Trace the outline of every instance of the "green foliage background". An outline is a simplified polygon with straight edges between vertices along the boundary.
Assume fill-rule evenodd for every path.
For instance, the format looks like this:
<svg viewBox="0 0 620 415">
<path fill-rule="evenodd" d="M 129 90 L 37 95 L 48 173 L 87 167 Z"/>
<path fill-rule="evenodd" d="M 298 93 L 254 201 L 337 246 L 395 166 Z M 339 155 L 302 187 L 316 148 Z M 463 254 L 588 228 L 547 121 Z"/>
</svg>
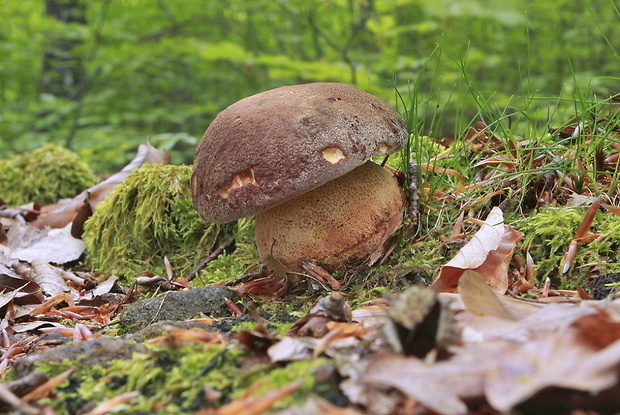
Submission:
<svg viewBox="0 0 620 415">
<path fill-rule="evenodd" d="M 193 147 L 211 120 L 224 107 L 245 96 L 282 85 L 314 81 L 336 81 L 352 83 L 397 105 L 394 87 L 404 93 L 415 91 L 417 102 L 431 103 L 415 113 L 418 119 L 430 118 L 438 106 L 444 111 L 440 129 L 423 133 L 453 135 L 459 120 L 474 117 L 481 99 L 492 98 L 495 105 L 527 108 L 544 123 L 547 109 L 537 112 L 531 97 L 571 97 L 577 94 L 606 94 L 618 88 L 620 26 L 618 10 L 613 0 L 186 0 L 83 0 L 87 24 L 63 23 L 45 15 L 45 0 L 0 0 L 0 159 L 52 142 L 76 149 L 97 171 L 112 171 L 127 162 L 136 146 L 150 136 L 153 144 L 174 149 L 184 163 L 191 162 Z M 83 65 L 84 77 L 70 98 L 39 92 L 43 52 L 59 37 L 77 40 L 72 52 Z"/>
</svg>

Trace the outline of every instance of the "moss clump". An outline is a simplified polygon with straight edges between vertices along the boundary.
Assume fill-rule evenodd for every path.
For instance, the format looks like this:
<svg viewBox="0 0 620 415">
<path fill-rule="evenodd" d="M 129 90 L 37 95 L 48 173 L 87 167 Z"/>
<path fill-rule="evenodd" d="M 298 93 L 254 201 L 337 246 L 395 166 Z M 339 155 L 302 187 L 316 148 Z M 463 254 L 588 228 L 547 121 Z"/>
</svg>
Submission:
<svg viewBox="0 0 620 415">
<path fill-rule="evenodd" d="M 36 202 L 44 205 L 53 203 L 62 198 L 71 198 L 97 183 L 99 180 L 88 166 L 80 160 L 77 154 L 60 146 L 49 144 L 31 152 L 25 153 L 10 160 L 0 160 L 0 199 L 10 205 L 20 205 L 32 202 Z"/>
<path fill-rule="evenodd" d="M 591 232 L 601 234 L 594 241 L 579 244 L 576 257 L 570 270 L 565 275 L 559 272 L 564 255 L 587 211 L 587 207 L 576 207 L 574 208 L 544 208 L 517 224 L 517 228 L 524 233 L 523 248 L 529 251 L 534 260 L 537 277 L 541 283 L 547 276 L 556 280 L 555 288 L 566 289 L 574 289 L 577 284 L 584 284 L 587 280 L 588 269 L 578 267 L 587 264 L 598 264 L 604 272 L 620 272 L 620 265 L 616 253 L 620 246 L 620 217 L 606 212 L 599 211 L 596 215 L 592 224 Z"/>
<path fill-rule="evenodd" d="M 130 360 L 114 360 L 106 367 L 71 361 L 37 364 L 37 368 L 51 377 L 69 368 L 77 369 L 71 375 L 69 381 L 57 388 L 54 399 L 44 399 L 40 403 L 49 404 L 58 414 L 75 414 L 123 393 L 138 392 L 136 398 L 123 405 L 122 413 L 151 413 L 170 414 L 193 413 L 200 408 L 218 406 L 244 395 L 250 385 L 259 380 L 264 381 L 259 388 L 253 391 L 252 396 L 258 396 L 271 390 L 283 387 L 298 379 L 302 380 L 302 385 L 294 394 L 277 402 L 274 409 L 283 409 L 313 393 L 326 397 L 337 386 L 329 382 L 317 383 L 315 377 L 316 371 L 331 364 L 328 359 L 320 358 L 286 364 L 251 364 L 252 359 L 240 349 L 227 349 L 222 345 L 205 345 L 196 343 L 173 348 L 162 346 L 153 346 L 151 353 L 135 353 Z M 223 397 L 213 404 L 206 401 L 204 395 L 205 386 L 219 391 Z"/>
<path fill-rule="evenodd" d="M 210 252 L 217 240 L 222 227 L 203 221 L 193 208 L 190 187 L 191 166 L 166 166 L 153 164 L 142 166 L 131 173 L 96 210 L 94 214 L 85 224 L 84 240 L 87 246 L 87 260 L 90 265 L 104 274 L 124 274 L 128 277 L 148 270 L 160 275 L 164 274 L 164 257 L 168 257 L 176 276 L 185 276 Z"/>
</svg>

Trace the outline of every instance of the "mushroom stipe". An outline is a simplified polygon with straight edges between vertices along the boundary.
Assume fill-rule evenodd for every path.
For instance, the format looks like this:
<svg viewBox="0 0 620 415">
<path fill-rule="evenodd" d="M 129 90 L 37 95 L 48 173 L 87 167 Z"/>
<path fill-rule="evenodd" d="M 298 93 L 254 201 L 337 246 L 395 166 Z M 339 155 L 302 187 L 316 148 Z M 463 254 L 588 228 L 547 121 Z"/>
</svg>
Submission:
<svg viewBox="0 0 620 415">
<path fill-rule="evenodd" d="M 354 170 L 315 189 L 266 211 L 257 214 L 255 220 L 255 234 L 258 251 L 262 261 L 268 266 L 271 258 L 277 259 L 286 269 L 301 272 L 301 262 L 313 260 L 329 270 L 341 270 L 348 265 L 365 263 L 369 265 L 377 261 L 383 255 L 383 244 L 401 224 L 403 219 L 402 209 L 404 202 L 402 190 L 392 172 L 372 162 L 368 162 Z"/>
</svg>

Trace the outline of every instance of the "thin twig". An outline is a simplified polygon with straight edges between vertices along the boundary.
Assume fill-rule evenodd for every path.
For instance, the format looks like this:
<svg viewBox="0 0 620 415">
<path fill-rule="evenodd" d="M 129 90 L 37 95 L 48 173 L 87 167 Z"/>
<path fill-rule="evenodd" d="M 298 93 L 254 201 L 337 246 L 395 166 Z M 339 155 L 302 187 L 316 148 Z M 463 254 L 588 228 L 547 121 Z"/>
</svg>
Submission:
<svg viewBox="0 0 620 415">
<path fill-rule="evenodd" d="M 217 258 L 234 240 L 234 236 L 232 236 L 227 239 L 218 247 L 206 258 L 193 270 L 188 274 L 187 279 L 188 281 L 192 281 L 196 277 L 197 273 L 201 270 L 210 262 Z"/>
</svg>

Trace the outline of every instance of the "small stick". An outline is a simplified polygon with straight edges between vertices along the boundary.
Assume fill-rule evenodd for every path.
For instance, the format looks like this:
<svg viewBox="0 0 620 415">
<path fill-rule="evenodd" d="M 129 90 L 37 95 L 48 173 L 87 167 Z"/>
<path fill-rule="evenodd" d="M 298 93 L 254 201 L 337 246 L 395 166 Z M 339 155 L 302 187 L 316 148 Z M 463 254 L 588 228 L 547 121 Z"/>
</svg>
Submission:
<svg viewBox="0 0 620 415">
<path fill-rule="evenodd" d="M 234 236 L 231 236 L 226 240 L 218 247 L 206 258 L 195 268 L 191 271 L 187 277 L 187 281 L 191 281 L 196 277 L 197 273 L 201 270 L 210 262 L 217 258 L 234 240 Z"/>
</svg>

